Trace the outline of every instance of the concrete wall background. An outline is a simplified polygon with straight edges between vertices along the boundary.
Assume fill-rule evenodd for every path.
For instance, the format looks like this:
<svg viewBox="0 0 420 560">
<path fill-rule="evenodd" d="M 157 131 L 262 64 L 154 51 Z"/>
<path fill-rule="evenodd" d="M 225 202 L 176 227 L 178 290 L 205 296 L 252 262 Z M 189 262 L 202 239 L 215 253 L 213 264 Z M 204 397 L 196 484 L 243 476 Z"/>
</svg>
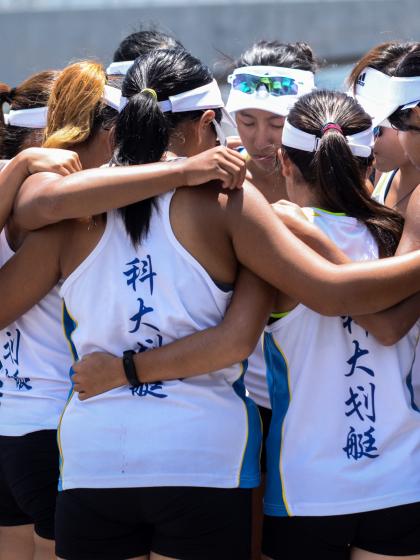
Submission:
<svg viewBox="0 0 420 560">
<path fill-rule="evenodd" d="M 261 2 L 227 5 L 214 5 L 162 6 L 134 8 L 4 12 L 0 14 L 0 80 L 15 85 L 31 73 L 48 68 L 61 68 L 71 60 L 87 57 L 99 58 L 105 64 L 109 62 L 120 40 L 142 23 L 154 22 L 178 37 L 191 52 L 212 66 L 220 57 L 218 50 L 234 57 L 258 39 L 278 39 L 286 42 L 304 40 L 311 44 L 317 55 L 331 62 L 352 60 L 379 42 L 393 39 L 402 40 L 419 40 L 420 0 L 329 0 L 290 2 L 285 0 L 277 2 Z"/>
</svg>

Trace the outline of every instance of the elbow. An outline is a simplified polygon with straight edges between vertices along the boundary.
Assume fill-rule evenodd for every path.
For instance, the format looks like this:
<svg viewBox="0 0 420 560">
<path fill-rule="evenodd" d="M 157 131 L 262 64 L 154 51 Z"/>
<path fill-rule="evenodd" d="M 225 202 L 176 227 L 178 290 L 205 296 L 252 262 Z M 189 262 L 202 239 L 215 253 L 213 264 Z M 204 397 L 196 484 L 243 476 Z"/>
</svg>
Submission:
<svg viewBox="0 0 420 560">
<path fill-rule="evenodd" d="M 247 359 L 253 352 L 261 335 L 261 333 L 257 336 L 254 335 L 246 336 L 233 337 L 231 348 L 230 351 L 232 363 L 238 363 L 243 361 Z"/>
<path fill-rule="evenodd" d="M 394 328 L 391 324 L 385 328 L 381 328 L 377 330 L 377 332 L 370 331 L 373 336 L 384 346 L 391 346 L 397 343 L 406 333 L 399 328 Z"/>
</svg>

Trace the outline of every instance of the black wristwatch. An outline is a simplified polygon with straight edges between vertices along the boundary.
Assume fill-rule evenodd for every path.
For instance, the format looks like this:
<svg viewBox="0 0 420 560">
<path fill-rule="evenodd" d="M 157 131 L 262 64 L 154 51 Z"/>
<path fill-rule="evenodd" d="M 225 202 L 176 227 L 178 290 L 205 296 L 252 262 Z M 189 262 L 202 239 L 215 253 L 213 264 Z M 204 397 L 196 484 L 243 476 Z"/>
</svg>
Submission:
<svg viewBox="0 0 420 560">
<path fill-rule="evenodd" d="M 129 384 L 132 386 L 139 386 L 140 382 L 137 375 L 135 364 L 133 358 L 135 352 L 132 350 L 127 350 L 123 352 L 123 359 L 122 357 L 124 371 Z"/>
</svg>

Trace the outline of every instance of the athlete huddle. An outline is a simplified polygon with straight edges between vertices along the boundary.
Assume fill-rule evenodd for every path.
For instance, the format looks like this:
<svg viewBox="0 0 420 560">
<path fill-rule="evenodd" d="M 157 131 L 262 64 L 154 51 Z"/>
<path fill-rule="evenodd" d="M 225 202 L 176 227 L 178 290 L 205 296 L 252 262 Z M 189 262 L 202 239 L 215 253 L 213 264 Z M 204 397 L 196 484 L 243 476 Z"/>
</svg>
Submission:
<svg viewBox="0 0 420 560">
<path fill-rule="evenodd" d="M 6 161 L 0 173 L 0 290 L 3 295 L 0 320 L 0 560 L 244 560 L 260 558 L 282 560 L 306 558 L 369 560 L 392 557 L 420 559 L 420 365 L 416 353 L 420 332 L 420 43 L 385 43 L 362 57 L 350 76 L 348 94 L 315 89 L 316 60 L 308 44 L 259 41 L 241 56 L 228 79 L 231 89 L 226 107 L 210 70 L 172 38 L 156 31 L 141 31 L 124 39 L 107 70 L 94 61 L 77 62 L 58 72 L 41 72 L 14 89 L 0 84 L 0 101 L 11 104 L 0 134 L 1 155 Z M 240 147 L 225 147 L 224 123 L 237 126 Z M 262 493 L 264 514 L 260 552 Z"/>
</svg>

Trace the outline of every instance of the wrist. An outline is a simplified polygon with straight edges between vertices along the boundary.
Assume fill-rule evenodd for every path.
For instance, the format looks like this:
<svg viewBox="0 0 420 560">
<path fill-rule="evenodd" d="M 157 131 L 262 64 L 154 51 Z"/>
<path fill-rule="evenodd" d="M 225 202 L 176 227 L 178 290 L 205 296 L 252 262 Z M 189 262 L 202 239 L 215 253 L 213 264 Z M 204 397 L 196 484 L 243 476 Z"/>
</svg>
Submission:
<svg viewBox="0 0 420 560">
<path fill-rule="evenodd" d="M 190 181 L 189 158 L 184 158 L 173 162 L 175 173 L 176 188 L 186 186 L 190 186 Z"/>
</svg>

